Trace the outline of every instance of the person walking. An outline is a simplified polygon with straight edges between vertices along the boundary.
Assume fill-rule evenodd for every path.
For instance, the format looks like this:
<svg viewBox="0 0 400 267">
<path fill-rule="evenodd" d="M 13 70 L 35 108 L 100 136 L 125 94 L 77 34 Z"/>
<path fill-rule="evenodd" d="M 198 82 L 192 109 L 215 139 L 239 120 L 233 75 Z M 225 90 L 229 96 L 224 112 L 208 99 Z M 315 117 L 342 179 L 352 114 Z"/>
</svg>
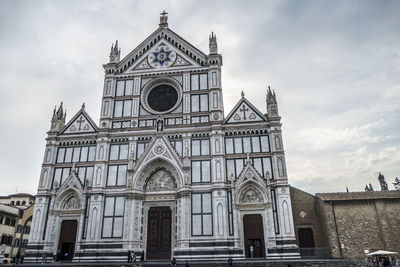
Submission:
<svg viewBox="0 0 400 267">
<path fill-rule="evenodd" d="M 136 254 L 132 249 L 131 254 L 131 262 L 135 263 L 136 266 Z"/>
<path fill-rule="evenodd" d="M 53 262 L 56 262 L 57 260 L 57 251 L 55 248 L 53 251 Z"/>
<path fill-rule="evenodd" d="M 21 262 L 20 260 L 21 264 L 23 264 L 24 258 L 24 252 L 21 256 Z"/>
<path fill-rule="evenodd" d="M 171 263 L 171 267 L 175 267 L 176 265 L 176 259 L 177 258 L 173 257 Z"/>
<path fill-rule="evenodd" d="M 19 251 L 16 256 L 16 262 L 15 260 L 17 266 L 19 264 L 20 256 L 21 258 Z"/>
<path fill-rule="evenodd" d="M 131 250 L 128 250 L 127 259 L 127 263 L 131 263 L 132 259 L 131 258 Z"/>
</svg>

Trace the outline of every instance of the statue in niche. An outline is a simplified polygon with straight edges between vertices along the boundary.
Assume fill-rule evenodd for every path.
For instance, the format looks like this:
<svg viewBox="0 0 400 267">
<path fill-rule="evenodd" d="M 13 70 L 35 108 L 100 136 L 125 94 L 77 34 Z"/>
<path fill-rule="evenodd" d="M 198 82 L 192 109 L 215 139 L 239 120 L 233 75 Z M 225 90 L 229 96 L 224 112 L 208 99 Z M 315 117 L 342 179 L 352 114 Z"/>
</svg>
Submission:
<svg viewBox="0 0 400 267">
<path fill-rule="evenodd" d="M 74 196 L 71 197 L 64 203 L 63 208 L 65 210 L 67 210 L 80 209 L 81 205 L 80 201 L 79 200 L 79 199 Z"/>
<path fill-rule="evenodd" d="M 160 116 L 157 120 L 157 132 L 162 132 L 163 130 L 163 121 Z"/>
<path fill-rule="evenodd" d="M 242 195 L 241 200 L 242 203 L 259 203 L 263 201 L 263 200 L 262 196 L 258 195 L 253 189 L 250 189 L 246 191 L 245 194 Z"/>
<path fill-rule="evenodd" d="M 147 183 L 146 190 L 151 191 L 156 191 L 171 190 L 174 188 L 174 184 L 172 178 L 168 172 L 164 170 L 158 170 L 152 175 Z"/>
<path fill-rule="evenodd" d="M 379 172 L 378 180 L 379 180 L 382 192 L 383 191 L 384 191 L 388 190 L 388 186 L 385 180 L 384 175 L 383 175 Z"/>
</svg>

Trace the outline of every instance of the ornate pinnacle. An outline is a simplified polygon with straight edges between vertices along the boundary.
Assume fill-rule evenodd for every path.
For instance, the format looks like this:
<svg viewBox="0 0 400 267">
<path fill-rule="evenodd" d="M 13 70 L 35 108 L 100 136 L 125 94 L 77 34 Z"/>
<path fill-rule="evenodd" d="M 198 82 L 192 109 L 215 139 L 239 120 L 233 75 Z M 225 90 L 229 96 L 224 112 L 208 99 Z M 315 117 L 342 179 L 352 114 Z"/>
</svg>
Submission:
<svg viewBox="0 0 400 267">
<path fill-rule="evenodd" d="M 243 89 L 241 92 L 241 97 L 243 98 L 245 95 Z"/>
<path fill-rule="evenodd" d="M 209 53 L 212 54 L 218 54 L 218 52 L 217 41 L 216 36 L 212 31 L 209 37 Z"/>
</svg>

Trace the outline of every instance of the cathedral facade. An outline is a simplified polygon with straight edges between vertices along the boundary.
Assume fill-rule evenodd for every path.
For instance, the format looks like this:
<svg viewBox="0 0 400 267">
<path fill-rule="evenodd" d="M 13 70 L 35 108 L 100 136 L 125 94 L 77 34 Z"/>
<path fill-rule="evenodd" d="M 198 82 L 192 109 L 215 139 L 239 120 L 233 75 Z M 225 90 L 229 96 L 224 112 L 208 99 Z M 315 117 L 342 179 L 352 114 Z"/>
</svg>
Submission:
<svg viewBox="0 0 400 267">
<path fill-rule="evenodd" d="M 221 79 L 222 56 L 218 52 L 216 36 L 212 33 L 209 38 L 209 54 L 205 54 L 170 29 L 165 11 L 160 17 L 159 27 L 146 39 L 122 59 L 118 43 L 111 47 L 109 63 L 103 65 L 105 71 L 102 104 L 99 125 L 94 122 L 83 106 L 67 123 L 63 105 L 54 111 L 46 143 L 26 259 L 32 261 L 44 253 L 50 256 L 56 251 L 59 258 L 73 261 L 125 260 L 128 249 L 147 259 L 185 259 L 270 258 L 299 258 L 299 252 L 296 243 L 280 121 L 275 93 L 268 88 L 266 95 L 267 113 L 262 113 L 242 95 L 231 112 L 225 117 L 224 112 Z"/>
</svg>

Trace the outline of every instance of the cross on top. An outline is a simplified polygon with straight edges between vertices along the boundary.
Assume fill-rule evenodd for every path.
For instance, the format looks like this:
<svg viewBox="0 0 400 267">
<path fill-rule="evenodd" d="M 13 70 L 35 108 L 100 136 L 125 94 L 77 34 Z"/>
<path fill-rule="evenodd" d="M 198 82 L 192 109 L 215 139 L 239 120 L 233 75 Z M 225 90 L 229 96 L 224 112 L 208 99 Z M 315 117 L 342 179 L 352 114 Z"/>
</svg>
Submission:
<svg viewBox="0 0 400 267">
<path fill-rule="evenodd" d="M 241 110 L 240 108 L 241 113 L 242 111 L 243 113 L 244 120 L 248 119 L 246 117 L 246 111 L 248 111 L 248 107 L 247 109 L 246 107 L 243 103 Z"/>
<path fill-rule="evenodd" d="M 160 24 L 167 24 L 167 20 L 168 18 L 167 14 L 168 14 L 165 10 L 161 13 L 160 14 Z"/>
<path fill-rule="evenodd" d="M 81 126 L 83 122 L 85 122 L 85 119 L 84 121 L 83 117 L 82 115 L 77 121 L 78 125 L 79 123 L 78 130 L 81 130 Z"/>
</svg>

